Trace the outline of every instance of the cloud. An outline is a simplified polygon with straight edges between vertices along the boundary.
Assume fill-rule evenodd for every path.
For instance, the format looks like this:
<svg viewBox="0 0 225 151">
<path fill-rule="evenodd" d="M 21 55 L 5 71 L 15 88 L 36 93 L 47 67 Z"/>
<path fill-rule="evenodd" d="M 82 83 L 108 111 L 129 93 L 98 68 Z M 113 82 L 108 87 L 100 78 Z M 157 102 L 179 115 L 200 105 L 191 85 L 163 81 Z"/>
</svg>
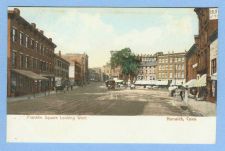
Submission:
<svg viewBox="0 0 225 151">
<path fill-rule="evenodd" d="M 89 56 L 89 66 L 101 66 L 109 60 L 110 54 L 110 50 L 119 50 L 125 47 L 129 47 L 136 53 L 154 53 L 158 51 L 183 51 L 190 48 L 194 41 L 193 37 L 196 33 L 197 19 L 192 9 L 166 9 L 111 9 L 71 9 L 65 9 L 61 8 L 57 9 L 52 9 L 48 8 L 42 9 L 34 9 L 24 8 L 23 10 L 26 17 L 39 25 L 45 32 L 48 37 L 52 37 L 57 46 L 56 51 L 60 50 L 64 53 L 81 53 L 86 52 Z M 116 19 L 116 15 L 122 18 L 122 24 L 119 24 Z M 40 12 L 45 12 L 45 16 L 36 16 L 34 15 Z M 149 17 L 154 16 L 154 20 L 147 20 L 145 16 Z M 131 17 L 134 13 L 139 22 Z M 121 32 L 125 27 L 126 31 Z M 113 21 L 109 22 L 109 21 L 112 17 Z M 135 26 L 131 25 L 135 22 Z"/>
</svg>

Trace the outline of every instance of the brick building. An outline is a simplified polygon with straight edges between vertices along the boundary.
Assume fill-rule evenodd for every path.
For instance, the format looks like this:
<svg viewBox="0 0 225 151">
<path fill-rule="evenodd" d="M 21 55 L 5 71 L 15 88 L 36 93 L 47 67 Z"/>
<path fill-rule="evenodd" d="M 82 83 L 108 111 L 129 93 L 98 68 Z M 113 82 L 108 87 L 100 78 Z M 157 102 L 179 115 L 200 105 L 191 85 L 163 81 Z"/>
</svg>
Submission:
<svg viewBox="0 0 225 151">
<path fill-rule="evenodd" d="M 68 78 L 69 80 L 69 67 L 70 63 L 61 57 L 61 52 L 60 50 L 58 56 L 56 53 L 54 59 L 55 69 L 54 67 L 55 78 L 59 78 L 67 80 Z"/>
<path fill-rule="evenodd" d="M 136 56 L 140 59 L 140 63 L 139 70 L 137 77 L 137 80 L 156 80 L 156 73 L 157 69 L 156 71 L 157 65 L 157 56 L 155 55 L 150 55 L 147 54 L 143 55 L 138 55 Z"/>
<path fill-rule="evenodd" d="M 202 96 L 206 97 L 208 101 L 215 101 L 215 97 L 213 97 L 212 87 L 212 83 L 210 69 L 210 37 L 214 32 L 218 30 L 218 20 L 217 16 L 218 14 L 218 10 L 215 8 L 195 8 L 194 10 L 196 13 L 198 17 L 199 21 L 199 40 L 198 42 L 199 48 L 197 52 L 198 61 L 197 72 L 197 78 L 200 79 L 200 78 L 204 80 L 201 81 L 207 81 L 205 82 L 206 84 L 205 85 L 201 85 L 201 87 L 199 87 L 199 95 Z M 205 80 L 203 79 L 205 76 Z"/>
<path fill-rule="evenodd" d="M 89 83 L 89 78 L 88 74 L 89 76 L 88 69 L 88 55 L 84 53 L 83 54 L 75 53 L 69 53 L 61 56 L 63 57 L 63 58 L 68 61 L 72 63 L 73 66 L 70 67 L 74 67 L 74 74 L 80 75 L 80 81 L 79 82 L 77 81 L 79 85 L 85 85 Z M 78 72 L 80 69 L 80 74 Z M 76 75 L 75 78 L 76 80 Z M 76 70 L 77 68 L 77 72 Z"/>
<path fill-rule="evenodd" d="M 174 85 L 180 85 L 185 82 L 186 67 L 185 66 L 185 53 L 181 52 L 183 53 L 174 53 L 162 54 L 158 55 L 157 64 L 157 75 L 156 73 L 157 80 L 168 80 L 170 85 L 171 83 Z"/>
<path fill-rule="evenodd" d="M 195 79 L 196 81 L 197 77 L 197 58 L 198 60 L 197 55 L 197 49 L 198 49 L 196 44 L 193 44 L 191 48 L 187 51 L 185 55 L 186 59 L 186 82 L 191 81 L 189 80 Z M 196 37 L 197 39 L 197 36 Z"/>
<path fill-rule="evenodd" d="M 8 61 L 7 70 L 7 96 L 16 96 L 21 95 L 41 92 L 53 89 L 54 85 L 54 50 L 56 46 L 52 41 L 52 39 L 45 36 L 43 31 L 37 29 L 35 24 L 27 22 L 20 14 L 20 10 L 16 8 L 13 10 L 8 10 L 8 52 L 7 57 Z"/>
</svg>

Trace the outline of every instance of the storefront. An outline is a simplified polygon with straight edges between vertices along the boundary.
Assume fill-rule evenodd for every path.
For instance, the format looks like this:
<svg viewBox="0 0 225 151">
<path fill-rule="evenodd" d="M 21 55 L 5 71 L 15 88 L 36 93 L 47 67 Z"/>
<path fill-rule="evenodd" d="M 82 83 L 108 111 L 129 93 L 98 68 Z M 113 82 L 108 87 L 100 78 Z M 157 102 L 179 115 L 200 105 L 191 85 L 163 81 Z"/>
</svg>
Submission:
<svg viewBox="0 0 225 151">
<path fill-rule="evenodd" d="M 49 82 L 48 78 L 43 77 L 33 72 L 29 71 L 16 69 L 12 69 L 11 72 L 11 96 L 18 96 L 30 94 L 34 94 L 35 95 L 37 93 L 44 92 L 48 89 L 47 84 Z"/>
</svg>

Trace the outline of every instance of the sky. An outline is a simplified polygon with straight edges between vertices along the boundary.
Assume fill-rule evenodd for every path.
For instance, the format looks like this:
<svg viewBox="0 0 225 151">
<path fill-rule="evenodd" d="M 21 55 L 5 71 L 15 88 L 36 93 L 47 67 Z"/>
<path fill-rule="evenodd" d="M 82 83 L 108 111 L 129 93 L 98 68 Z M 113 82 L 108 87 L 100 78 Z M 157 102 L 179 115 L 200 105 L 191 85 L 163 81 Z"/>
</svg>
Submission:
<svg viewBox="0 0 225 151">
<path fill-rule="evenodd" d="M 62 54 L 69 53 L 86 53 L 89 57 L 89 67 L 100 67 L 110 61 L 110 50 L 119 50 L 128 47 L 136 54 L 153 54 L 159 51 L 166 53 L 174 51 L 175 52 L 183 52 L 191 47 L 194 43 L 194 35 L 198 35 L 198 20 L 193 8 L 85 8 L 53 7 L 19 7 L 21 16 L 30 23 L 35 22 L 37 28 L 43 30 L 45 35 L 49 38 L 52 38 L 57 47 L 54 52 L 57 53 L 61 49 Z"/>
</svg>

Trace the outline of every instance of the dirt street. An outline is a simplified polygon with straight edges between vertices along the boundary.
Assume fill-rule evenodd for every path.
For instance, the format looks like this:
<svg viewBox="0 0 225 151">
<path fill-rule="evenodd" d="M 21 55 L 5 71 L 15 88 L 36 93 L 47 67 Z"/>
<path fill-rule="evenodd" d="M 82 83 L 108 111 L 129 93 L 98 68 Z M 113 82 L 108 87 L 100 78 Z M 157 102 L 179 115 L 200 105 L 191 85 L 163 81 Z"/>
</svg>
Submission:
<svg viewBox="0 0 225 151">
<path fill-rule="evenodd" d="M 26 99 L 18 101 L 8 101 L 7 110 L 8 114 L 53 114 L 76 115 L 144 115 L 167 116 L 169 115 L 174 116 L 200 116 L 200 114 L 196 112 L 189 109 L 182 109 L 180 106 L 174 105 L 174 98 L 168 96 L 168 91 L 164 90 L 159 90 L 137 89 L 132 90 L 126 89 L 119 89 L 112 91 L 107 90 L 104 83 L 99 83 L 95 82 L 83 87 L 79 87 L 65 93 L 61 92 L 49 96 L 34 98 L 36 99 Z"/>
</svg>

